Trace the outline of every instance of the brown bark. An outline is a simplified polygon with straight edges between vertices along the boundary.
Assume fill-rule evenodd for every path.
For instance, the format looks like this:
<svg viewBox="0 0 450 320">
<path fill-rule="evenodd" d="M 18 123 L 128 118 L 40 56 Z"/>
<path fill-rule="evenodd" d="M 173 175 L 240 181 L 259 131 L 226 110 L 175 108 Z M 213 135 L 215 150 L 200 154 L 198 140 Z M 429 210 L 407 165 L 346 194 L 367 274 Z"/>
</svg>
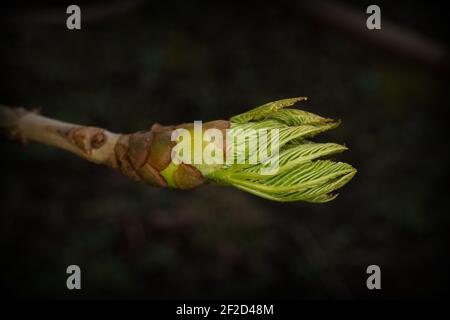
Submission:
<svg viewBox="0 0 450 320">
<path fill-rule="evenodd" d="M 155 123 L 149 130 L 140 131 L 130 134 L 121 134 L 113 133 L 102 128 L 87 126 L 83 126 L 51 119 L 40 115 L 36 112 L 31 112 L 21 108 L 11 108 L 0 105 L 0 128 L 13 138 L 23 142 L 34 141 L 46 144 L 69 151 L 89 161 L 99 164 L 103 164 L 119 171 L 131 179 L 144 182 L 154 186 L 167 187 L 167 183 L 160 173 L 171 163 L 171 151 L 175 143 L 171 138 L 171 134 L 174 129 L 182 127 L 189 128 L 190 124 L 185 124 L 177 126 L 163 126 Z M 189 189 L 204 183 L 205 179 L 197 168 L 187 164 L 181 164 L 174 172 L 175 187 L 183 189 Z M 229 125 L 229 121 L 213 121 L 204 124 L 205 129 L 215 127 L 224 131 Z"/>
<path fill-rule="evenodd" d="M 114 149 L 117 141 L 120 135 L 113 133 L 101 128 L 77 125 L 48 118 L 40 115 L 36 112 L 29 112 L 22 108 L 11 108 L 0 106 L 0 128 L 4 130 L 12 138 L 19 139 L 23 142 L 34 141 L 57 147 L 71 152 L 89 161 L 100 164 L 105 164 L 114 167 L 115 163 Z"/>
</svg>

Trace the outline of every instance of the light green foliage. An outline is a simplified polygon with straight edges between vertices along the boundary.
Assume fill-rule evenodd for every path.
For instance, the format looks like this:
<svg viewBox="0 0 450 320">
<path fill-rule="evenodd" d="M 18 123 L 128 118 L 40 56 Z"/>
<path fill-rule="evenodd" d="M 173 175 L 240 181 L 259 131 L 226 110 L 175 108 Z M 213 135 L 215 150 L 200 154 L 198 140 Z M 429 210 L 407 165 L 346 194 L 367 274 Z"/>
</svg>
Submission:
<svg viewBox="0 0 450 320">
<path fill-rule="evenodd" d="M 356 173 L 356 169 L 346 163 L 319 159 L 348 150 L 345 146 L 333 143 L 317 143 L 306 140 L 320 133 L 337 127 L 340 122 L 300 110 L 287 108 L 299 101 L 306 100 L 306 98 L 292 98 L 269 103 L 231 118 L 230 128 L 234 130 L 235 134 L 243 134 L 252 129 L 279 129 L 279 149 L 278 170 L 271 174 L 261 173 L 261 168 L 268 168 L 274 155 L 270 155 L 264 159 L 259 159 L 259 164 L 235 164 L 225 165 L 221 168 L 207 175 L 208 178 L 220 184 L 231 185 L 253 194 L 267 199 L 284 202 L 293 201 L 303 201 L 319 203 L 326 202 L 334 199 L 338 195 L 334 191 L 347 183 Z M 269 148 L 271 142 L 264 145 L 258 145 L 258 151 L 262 148 Z M 245 157 L 250 157 L 250 151 L 246 149 Z"/>
</svg>

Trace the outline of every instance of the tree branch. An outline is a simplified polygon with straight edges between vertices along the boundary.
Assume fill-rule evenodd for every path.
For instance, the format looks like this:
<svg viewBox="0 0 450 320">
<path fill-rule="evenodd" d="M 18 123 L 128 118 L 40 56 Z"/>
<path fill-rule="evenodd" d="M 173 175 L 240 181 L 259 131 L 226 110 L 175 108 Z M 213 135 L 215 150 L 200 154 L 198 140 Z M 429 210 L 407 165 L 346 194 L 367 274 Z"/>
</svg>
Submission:
<svg viewBox="0 0 450 320">
<path fill-rule="evenodd" d="M 21 108 L 12 108 L 0 106 L 0 128 L 12 137 L 23 141 L 32 140 L 69 151 L 89 161 L 107 165 L 136 181 L 141 181 L 154 186 L 182 189 L 189 189 L 208 183 L 232 186 L 270 200 L 285 202 L 302 201 L 321 203 L 333 200 L 337 195 L 334 191 L 346 184 L 356 173 L 356 169 L 346 163 L 319 159 L 348 149 L 344 146 L 332 143 L 321 143 L 305 142 L 303 138 L 310 138 L 315 135 L 338 126 L 340 122 L 301 110 L 289 108 L 299 101 L 304 101 L 303 96 L 270 102 L 227 120 L 217 120 L 204 123 L 201 129 L 202 136 L 208 129 L 216 129 L 221 135 L 216 139 L 224 139 L 221 149 L 225 155 L 229 150 L 233 158 L 237 155 L 229 149 L 228 139 L 234 145 L 233 149 L 244 155 L 244 159 L 229 163 L 223 162 L 209 163 L 211 154 L 207 153 L 210 144 L 203 150 L 204 139 L 200 142 L 200 150 L 195 151 L 196 147 L 189 143 L 187 148 L 192 149 L 202 157 L 199 163 L 189 158 L 181 163 L 172 162 L 172 152 L 177 143 L 173 138 L 177 129 L 183 129 L 190 134 L 181 141 L 196 143 L 195 124 L 188 123 L 172 126 L 164 126 L 156 124 L 149 128 L 129 134 L 115 134 L 101 128 L 72 124 L 48 118 Z M 277 140 L 269 143 L 258 142 L 257 134 L 247 135 L 252 130 L 274 131 Z M 274 159 L 276 169 L 268 173 L 263 170 Z M 270 143 L 270 149 L 276 144 L 280 150 L 274 155 L 273 151 L 267 153 Z M 251 157 L 256 154 L 260 157 L 258 163 L 251 163 Z M 238 136 L 239 150 L 235 150 L 235 140 Z M 250 145 L 258 145 L 259 149 L 251 148 Z M 248 142 L 239 144 L 239 140 Z"/>
<path fill-rule="evenodd" d="M 112 167 L 116 167 L 116 160 L 114 150 L 120 135 L 108 131 L 99 127 L 82 126 L 52 119 L 37 114 L 37 112 L 31 112 L 21 108 L 11 108 L 4 106 L 0 106 L 0 128 L 5 131 L 11 137 L 26 142 L 30 140 L 39 142 L 69 151 L 87 160 L 95 163 L 108 165 Z"/>
</svg>

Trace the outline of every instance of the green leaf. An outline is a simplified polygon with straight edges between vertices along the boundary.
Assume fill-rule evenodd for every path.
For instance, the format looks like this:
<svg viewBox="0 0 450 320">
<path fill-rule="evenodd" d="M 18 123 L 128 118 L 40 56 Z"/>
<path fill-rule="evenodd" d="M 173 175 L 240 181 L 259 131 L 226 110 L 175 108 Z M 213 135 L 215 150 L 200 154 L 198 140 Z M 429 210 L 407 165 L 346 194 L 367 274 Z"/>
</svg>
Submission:
<svg viewBox="0 0 450 320">
<path fill-rule="evenodd" d="M 231 122 L 240 123 L 246 123 L 253 120 L 256 121 L 261 120 L 265 118 L 270 114 L 284 108 L 291 106 L 297 102 L 307 100 L 307 97 L 298 97 L 294 98 L 290 98 L 276 101 L 268 103 L 259 107 L 257 107 L 249 111 L 235 116 L 230 119 Z"/>
<path fill-rule="evenodd" d="M 284 150 L 280 152 L 277 164 L 279 168 L 276 174 L 279 174 L 292 169 L 300 164 L 323 157 L 342 152 L 348 149 L 344 146 L 333 143 L 315 143 L 311 142 L 309 143 L 301 144 Z M 244 168 L 239 172 L 235 172 L 235 177 L 242 178 L 267 179 L 272 175 L 261 174 L 261 169 L 269 169 L 273 162 L 276 155 L 265 160 L 260 164 L 259 164 Z"/>
<path fill-rule="evenodd" d="M 304 189 L 299 185 L 299 191 L 283 192 L 277 192 L 276 189 L 270 190 L 262 190 L 254 185 L 240 183 L 242 182 L 233 183 L 234 186 L 240 189 L 261 197 L 271 200 L 284 202 L 303 201 L 317 203 L 321 203 L 330 201 L 336 198 L 338 194 L 332 194 L 332 192 L 340 188 L 352 179 L 356 173 L 356 169 L 352 168 L 351 170 L 340 172 L 342 173 L 334 176 L 336 177 L 327 180 L 315 186 Z"/>
<path fill-rule="evenodd" d="M 291 170 L 280 173 L 267 179 L 244 179 L 237 177 L 232 174 L 228 180 L 233 184 L 237 184 L 249 187 L 252 187 L 263 192 L 276 193 L 293 192 L 302 191 L 311 187 L 317 186 L 321 184 L 354 171 L 354 168 L 348 164 L 340 162 L 335 162 L 327 160 L 315 160 L 300 165 Z"/>
<path fill-rule="evenodd" d="M 333 121 L 333 119 L 325 118 L 309 112 L 301 110 L 295 109 L 283 109 L 268 115 L 268 118 L 272 119 L 277 120 L 287 125 L 292 126 L 298 126 L 307 124 L 310 125 L 319 124 Z"/>
<path fill-rule="evenodd" d="M 323 132 L 339 126 L 339 122 L 333 122 L 314 125 L 288 126 L 276 123 L 272 121 L 264 121 L 262 122 L 271 125 L 267 127 L 261 126 L 256 122 L 252 122 L 244 124 L 234 124 L 231 128 L 232 130 L 229 137 L 229 142 L 234 144 L 234 155 L 227 153 L 230 157 L 234 156 L 235 159 L 242 155 L 249 159 L 256 153 L 258 156 L 262 154 L 270 155 L 270 151 L 272 150 L 272 143 L 275 143 L 275 136 L 270 133 L 266 140 L 258 139 L 257 134 L 251 134 L 253 130 L 269 129 L 269 133 L 271 129 L 278 129 L 278 138 L 277 140 L 279 152 L 287 143 L 294 141 L 298 144 L 301 139 L 312 137 Z M 250 150 L 250 145 L 256 145 L 255 150 Z M 264 148 L 268 151 L 261 154 L 261 152 Z M 259 159 L 260 162 L 266 160 L 265 159 Z M 227 152 L 231 150 L 229 146 Z M 233 160 L 232 162 L 235 163 L 238 161 Z"/>
<path fill-rule="evenodd" d="M 272 200 L 285 202 L 294 201 L 304 201 L 318 203 L 331 201 L 338 195 L 332 193 L 351 180 L 356 173 L 356 169 L 346 163 L 319 159 L 348 149 L 344 146 L 333 143 L 316 143 L 305 140 L 320 133 L 337 127 L 341 123 L 306 111 L 288 108 L 297 102 L 307 99 L 300 97 L 272 102 L 231 118 L 229 127 L 233 130 L 230 138 L 238 144 L 234 144 L 237 159 L 244 159 L 244 164 L 235 163 L 226 165 L 219 169 L 209 173 L 206 177 L 215 182 L 224 185 L 232 185 L 240 189 L 261 197 Z M 278 129 L 278 140 L 279 152 L 275 154 L 270 154 L 276 135 L 269 133 L 267 141 L 260 140 L 253 130 Z M 256 151 L 258 156 L 258 164 L 250 164 L 246 161 L 254 158 Z M 250 150 L 250 145 L 257 146 L 254 150 Z M 227 155 L 230 156 L 231 149 L 227 149 Z M 252 139 L 258 139 L 256 144 Z M 259 159 L 262 154 L 265 158 Z"/>
</svg>

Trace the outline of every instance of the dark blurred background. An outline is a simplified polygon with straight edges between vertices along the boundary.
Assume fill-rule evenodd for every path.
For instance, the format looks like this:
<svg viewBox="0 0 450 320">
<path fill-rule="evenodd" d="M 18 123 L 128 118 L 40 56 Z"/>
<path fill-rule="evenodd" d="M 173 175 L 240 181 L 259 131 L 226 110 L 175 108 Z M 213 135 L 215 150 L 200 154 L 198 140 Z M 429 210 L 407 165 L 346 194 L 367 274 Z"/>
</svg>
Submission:
<svg viewBox="0 0 450 320">
<path fill-rule="evenodd" d="M 105 167 L 96 166 L 63 151 L 32 143 L 24 147 L 1 136 L 1 284 L 7 296 L 34 298 L 282 298 L 392 298 L 437 297 L 448 294 L 449 212 L 447 205 L 449 160 L 446 132 L 448 125 L 448 60 L 440 56 L 447 49 L 433 50 L 434 43 L 444 43 L 448 20 L 442 2 L 376 1 L 382 13 L 382 32 L 390 32 L 389 23 L 397 24 L 407 39 L 412 31 L 427 40 L 431 57 L 394 41 L 374 40 L 365 25 L 367 1 L 333 2 L 338 11 L 316 10 L 304 1 L 250 2 L 238 6 L 167 1 L 159 4 L 152 1 L 78 1 L 82 14 L 82 30 L 66 30 L 65 4 L 16 4 L 2 10 L 0 59 L 3 83 L 0 87 L 0 104 L 41 108 L 44 115 L 72 122 L 100 126 L 116 132 L 131 132 L 150 127 L 154 123 L 171 124 L 201 120 L 224 119 L 270 101 L 295 96 L 311 97 L 302 109 L 344 120 L 340 128 L 319 136 L 317 140 L 344 143 L 351 149 L 337 158 L 355 165 L 359 172 L 335 200 L 328 204 L 274 203 L 231 188 L 209 186 L 190 191 L 162 190 L 135 183 Z M 382 267 L 382 290 L 375 292 L 366 289 L 366 268 L 373 263 Z M 66 290 L 66 268 L 75 263 L 82 269 L 82 291 Z M 364 21 L 356 27 L 345 24 L 347 7 Z"/>
</svg>

